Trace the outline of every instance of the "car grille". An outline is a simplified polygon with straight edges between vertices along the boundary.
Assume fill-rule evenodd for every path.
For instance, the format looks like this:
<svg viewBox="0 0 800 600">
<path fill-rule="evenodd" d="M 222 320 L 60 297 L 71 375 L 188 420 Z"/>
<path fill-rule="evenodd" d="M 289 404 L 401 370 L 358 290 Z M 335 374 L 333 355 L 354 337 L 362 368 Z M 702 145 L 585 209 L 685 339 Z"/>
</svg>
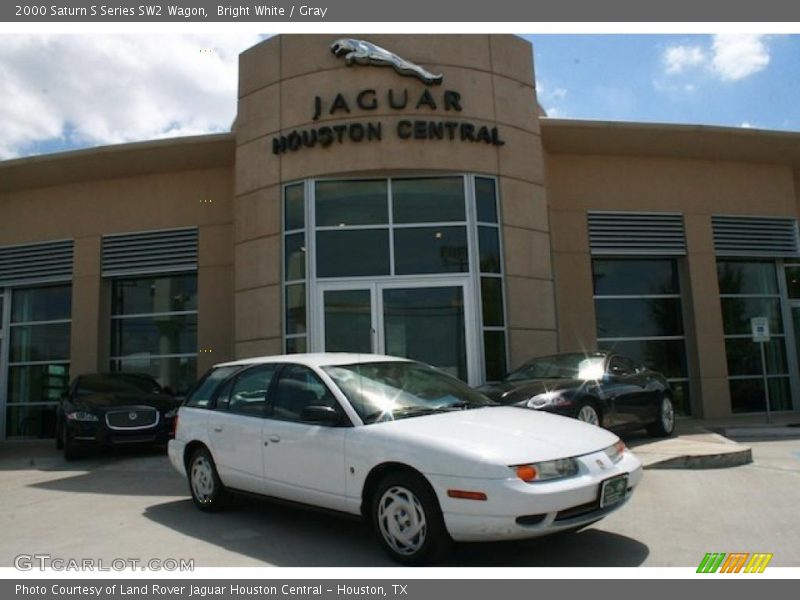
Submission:
<svg viewBox="0 0 800 600">
<path fill-rule="evenodd" d="M 106 412 L 106 423 L 109 428 L 117 430 L 130 430 L 150 428 L 156 426 L 159 421 L 159 413 L 155 408 L 139 407 L 134 408 L 124 409 Z"/>
</svg>

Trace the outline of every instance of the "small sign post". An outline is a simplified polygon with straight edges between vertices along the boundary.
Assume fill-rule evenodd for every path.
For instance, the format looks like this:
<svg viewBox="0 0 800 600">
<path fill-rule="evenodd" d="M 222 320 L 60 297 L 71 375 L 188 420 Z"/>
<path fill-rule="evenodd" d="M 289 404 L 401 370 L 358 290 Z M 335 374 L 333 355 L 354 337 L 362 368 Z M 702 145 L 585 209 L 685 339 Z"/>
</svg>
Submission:
<svg viewBox="0 0 800 600">
<path fill-rule="evenodd" d="M 765 402 L 767 423 L 771 422 L 770 403 L 770 399 L 765 354 L 765 344 L 770 341 L 769 321 L 767 317 L 754 317 L 751 320 L 752 341 L 760 345 L 762 371 L 765 394 Z"/>
</svg>

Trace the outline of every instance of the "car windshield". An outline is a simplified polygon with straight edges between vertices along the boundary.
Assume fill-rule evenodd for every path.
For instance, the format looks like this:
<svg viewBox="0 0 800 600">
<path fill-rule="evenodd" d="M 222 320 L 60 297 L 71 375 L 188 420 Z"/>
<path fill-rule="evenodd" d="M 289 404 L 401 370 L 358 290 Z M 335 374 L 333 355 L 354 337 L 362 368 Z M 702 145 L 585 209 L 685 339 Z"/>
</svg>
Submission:
<svg viewBox="0 0 800 600">
<path fill-rule="evenodd" d="M 506 376 L 505 381 L 519 381 L 535 379 L 565 379 L 596 380 L 602 377 L 604 370 L 604 355 L 587 355 L 580 353 L 572 353 L 538 358 L 530 361 Z"/>
<path fill-rule="evenodd" d="M 157 394 L 162 393 L 162 389 L 156 381 L 148 376 L 132 374 L 107 374 L 87 375 L 80 378 L 77 390 L 78 395 L 88 394 L 105 393 L 138 393 Z"/>
<path fill-rule="evenodd" d="M 496 405 L 493 401 L 460 381 L 432 367 L 415 362 L 392 361 L 330 366 L 322 367 L 341 390 L 365 424 L 442 412 Z"/>
</svg>

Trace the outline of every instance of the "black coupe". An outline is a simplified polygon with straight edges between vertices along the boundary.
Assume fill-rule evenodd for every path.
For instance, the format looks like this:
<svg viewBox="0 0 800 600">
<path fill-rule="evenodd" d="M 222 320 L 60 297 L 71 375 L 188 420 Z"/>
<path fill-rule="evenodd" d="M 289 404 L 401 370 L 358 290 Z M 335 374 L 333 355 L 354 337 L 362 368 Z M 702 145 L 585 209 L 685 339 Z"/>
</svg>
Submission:
<svg viewBox="0 0 800 600">
<path fill-rule="evenodd" d="M 166 444 L 173 431 L 173 423 L 181 402 L 149 375 L 126 373 L 103 373 L 77 376 L 64 395 L 56 414 L 56 446 L 64 450 L 66 460 L 77 458 L 83 451 L 93 447 L 105 447 L 127 444 Z"/>
<path fill-rule="evenodd" d="M 608 352 L 587 353 L 571 353 L 535 358 L 507 375 L 501 382 L 482 386 L 478 390 L 503 405 L 514 405 L 556 413 L 615 430 L 633 429 L 645 427 L 650 434 L 657 437 L 670 436 L 674 431 L 675 417 L 670 386 L 664 376 L 627 357 Z"/>
</svg>

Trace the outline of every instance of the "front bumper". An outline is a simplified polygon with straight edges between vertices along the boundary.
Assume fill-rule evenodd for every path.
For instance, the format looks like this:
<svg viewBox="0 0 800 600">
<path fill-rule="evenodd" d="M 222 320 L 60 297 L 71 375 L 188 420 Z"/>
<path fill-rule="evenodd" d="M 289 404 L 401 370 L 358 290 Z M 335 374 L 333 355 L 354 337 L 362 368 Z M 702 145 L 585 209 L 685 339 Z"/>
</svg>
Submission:
<svg viewBox="0 0 800 600">
<path fill-rule="evenodd" d="M 67 420 L 65 424 L 67 433 L 73 443 L 82 446 L 108 447 L 141 444 L 166 444 L 172 434 L 172 419 L 162 419 L 155 426 L 127 431 L 120 429 L 109 429 L 102 420 L 98 422 L 84 421 L 73 421 Z"/>
<path fill-rule="evenodd" d="M 619 462 L 614 465 L 602 451 L 577 458 L 580 470 L 576 476 L 554 481 L 528 484 L 515 477 L 500 480 L 478 479 L 432 475 L 427 475 L 437 493 L 447 530 L 455 541 L 488 541 L 532 538 L 590 524 L 621 508 L 628 500 L 642 476 L 642 465 L 633 453 L 627 450 Z M 600 491 L 603 480 L 627 473 L 628 478 L 626 494 L 623 500 L 604 508 L 600 507 Z M 451 489 L 485 492 L 487 497 L 485 501 L 450 498 L 446 492 Z"/>
</svg>

